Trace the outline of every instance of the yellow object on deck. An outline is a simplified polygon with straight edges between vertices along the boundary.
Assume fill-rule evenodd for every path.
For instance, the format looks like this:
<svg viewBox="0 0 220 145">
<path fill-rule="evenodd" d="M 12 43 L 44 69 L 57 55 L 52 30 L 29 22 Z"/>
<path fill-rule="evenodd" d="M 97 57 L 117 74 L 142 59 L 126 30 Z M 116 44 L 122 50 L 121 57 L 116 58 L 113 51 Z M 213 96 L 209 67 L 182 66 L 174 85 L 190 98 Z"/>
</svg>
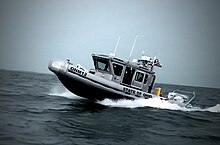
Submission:
<svg viewBox="0 0 220 145">
<path fill-rule="evenodd" d="M 154 89 L 154 93 L 156 96 L 160 96 L 161 89 L 162 88 L 158 87 Z"/>
</svg>

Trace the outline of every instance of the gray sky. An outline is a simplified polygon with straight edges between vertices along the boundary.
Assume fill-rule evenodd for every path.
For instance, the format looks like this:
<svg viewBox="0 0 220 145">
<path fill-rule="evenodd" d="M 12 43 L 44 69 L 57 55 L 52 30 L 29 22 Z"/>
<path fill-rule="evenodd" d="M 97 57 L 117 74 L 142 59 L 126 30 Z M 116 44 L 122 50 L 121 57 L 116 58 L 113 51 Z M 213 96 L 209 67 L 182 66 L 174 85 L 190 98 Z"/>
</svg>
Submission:
<svg viewBox="0 0 220 145">
<path fill-rule="evenodd" d="M 220 0 L 117 0 L 0 0 L 0 68 L 6 69 L 21 70 L 50 73 L 47 67 L 49 60 L 54 59 L 64 59 L 69 58 L 76 64 L 80 64 L 87 68 L 93 67 L 90 54 L 95 53 L 101 53 L 108 54 L 113 51 L 119 35 L 121 35 L 121 40 L 118 47 L 117 56 L 128 60 L 130 51 L 135 35 L 139 35 L 132 58 L 140 57 L 143 50 L 147 54 L 152 56 L 157 55 L 164 68 L 155 69 L 157 76 L 157 82 L 164 83 L 190 85 L 214 87 L 220 88 L 219 48 L 220 46 Z"/>
</svg>

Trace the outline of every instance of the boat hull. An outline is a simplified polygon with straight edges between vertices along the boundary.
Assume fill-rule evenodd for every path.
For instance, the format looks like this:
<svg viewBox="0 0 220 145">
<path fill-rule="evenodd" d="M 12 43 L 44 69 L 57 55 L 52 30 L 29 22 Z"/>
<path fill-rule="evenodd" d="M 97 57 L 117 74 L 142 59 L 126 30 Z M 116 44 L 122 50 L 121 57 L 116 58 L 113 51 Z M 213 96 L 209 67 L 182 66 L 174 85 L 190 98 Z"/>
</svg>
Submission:
<svg viewBox="0 0 220 145">
<path fill-rule="evenodd" d="M 94 84 L 97 82 L 94 82 L 86 78 L 84 78 L 78 79 L 71 76 L 71 77 L 67 75 L 61 74 L 57 74 L 58 77 L 62 84 L 71 92 L 81 97 L 86 98 L 92 100 L 103 100 L 107 98 L 110 99 L 135 99 L 133 98 L 132 98 L 123 93 L 122 94 L 110 91 L 107 90 L 109 89 L 108 87 L 101 84 Z M 99 86 L 101 85 L 102 87 Z M 104 90 L 103 88 L 104 86 Z M 125 95 L 122 95 L 123 94 Z"/>
</svg>

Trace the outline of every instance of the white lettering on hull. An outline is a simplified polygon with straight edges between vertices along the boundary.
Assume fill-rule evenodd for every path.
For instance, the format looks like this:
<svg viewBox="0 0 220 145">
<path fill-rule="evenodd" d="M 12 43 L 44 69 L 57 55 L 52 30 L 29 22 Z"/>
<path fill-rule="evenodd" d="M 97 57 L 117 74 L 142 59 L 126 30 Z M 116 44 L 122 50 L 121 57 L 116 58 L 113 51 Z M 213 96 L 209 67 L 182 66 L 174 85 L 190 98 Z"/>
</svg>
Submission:
<svg viewBox="0 0 220 145">
<path fill-rule="evenodd" d="M 152 95 L 151 95 L 147 93 L 146 93 L 136 90 L 126 87 L 124 87 L 123 90 L 124 93 L 132 95 L 139 97 L 143 97 L 147 99 L 148 98 L 152 98 Z"/>
</svg>

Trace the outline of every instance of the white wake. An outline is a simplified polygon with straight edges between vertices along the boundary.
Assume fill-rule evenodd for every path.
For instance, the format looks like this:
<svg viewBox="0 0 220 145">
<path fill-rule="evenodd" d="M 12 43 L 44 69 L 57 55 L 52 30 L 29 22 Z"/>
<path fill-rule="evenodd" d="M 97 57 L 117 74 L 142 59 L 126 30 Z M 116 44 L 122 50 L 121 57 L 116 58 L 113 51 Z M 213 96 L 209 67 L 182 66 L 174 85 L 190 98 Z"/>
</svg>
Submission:
<svg viewBox="0 0 220 145">
<path fill-rule="evenodd" d="M 207 111 L 213 112 L 217 112 L 215 113 L 220 112 L 220 104 L 218 104 L 212 107 L 207 108 Z"/>
<path fill-rule="evenodd" d="M 50 90 L 49 95 L 54 96 L 65 97 L 66 98 L 73 99 L 77 99 L 81 98 L 77 96 L 69 91 L 60 84 L 55 84 L 57 85 L 53 86 L 54 87 Z"/>
<path fill-rule="evenodd" d="M 216 112 L 220 112 L 220 104 L 214 105 L 216 106 L 206 108 L 194 107 L 192 106 L 189 108 L 178 106 L 177 104 L 173 104 L 167 101 L 161 100 L 158 98 L 151 98 L 147 99 L 139 98 L 141 99 L 129 100 L 123 99 L 115 101 L 116 100 L 106 99 L 102 100 L 104 101 L 97 101 L 97 103 L 107 106 L 114 107 L 131 108 L 146 107 L 150 107 L 164 109 L 174 110 L 191 111 L 203 111 Z M 51 90 L 50 89 L 49 95 L 54 96 L 58 96 L 67 98 L 72 99 L 80 99 L 81 97 L 75 95 L 69 91 L 60 84 L 55 84 Z"/>
<path fill-rule="evenodd" d="M 146 107 L 150 107 L 164 109 L 174 110 L 191 111 L 203 111 L 216 112 L 220 112 L 220 105 L 218 104 L 215 106 L 207 108 L 194 107 L 192 106 L 188 108 L 179 106 L 177 104 L 173 104 L 167 101 L 161 100 L 158 98 L 153 98 L 145 99 L 139 98 L 141 99 L 129 100 L 121 100 L 113 101 L 115 100 L 106 99 L 102 101 L 98 101 L 98 103 L 107 106 L 114 107 L 131 108 Z"/>
</svg>

